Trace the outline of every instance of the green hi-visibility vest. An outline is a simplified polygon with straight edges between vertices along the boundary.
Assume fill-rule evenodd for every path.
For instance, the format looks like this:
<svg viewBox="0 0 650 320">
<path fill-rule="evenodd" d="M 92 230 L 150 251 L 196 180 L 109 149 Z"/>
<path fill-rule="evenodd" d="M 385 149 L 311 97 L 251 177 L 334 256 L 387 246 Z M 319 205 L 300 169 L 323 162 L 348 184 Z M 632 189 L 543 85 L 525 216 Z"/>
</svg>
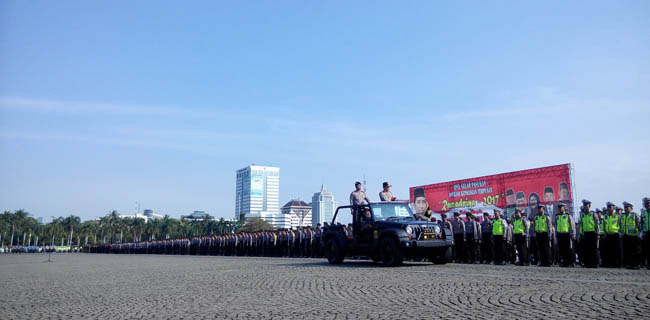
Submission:
<svg viewBox="0 0 650 320">
<path fill-rule="evenodd" d="M 620 228 L 619 217 L 615 214 L 610 214 L 612 215 L 608 215 L 605 219 L 606 223 L 606 229 L 608 234 L 615 234 L 619 233 Z"/>
<path fill-rule="evenodd" d="M 585 232 L 594 232 L 595 230 L 595 220 L 593 214 L 587 214 L 583 215 L 581 220 L 582 224 L 582 231 Z"/>
<path fill-rule="evenodd" d="M 524 224 L 521 218 L 518 218 L 514 220 L 513 225 L 513 233 L 516 234 L 523 234 L 525 230 Z"/>
<path fill-rule="evenodd" d="M 628 214 L 624 214 L 623 218 L 623 222 L 622 224 L 624 229 L 624 233 L 627 235 L 634 236 L 638 235 L 638 230 L 635 219 L 636 215 L 634 212 Z"/>
<path fill-rule="evenodd" d="M 567 214 L 563 214 L 559 216 L 558 215 L 557 224 L 557 232 L 560 233 L 568 233 L 569 231 L 570 226 L 569 221 L 569 217 Z"/>
<path fill-rule="evenodd" d="M 504 234 L 504 230 L 503 223 L 501 219 L 497 219 L 493 221 L 493 231 L 492 229 L 493 235 L 502 235 Z"/>
<path fill-rule="evenodd" d="M 650 213 L 648 210 L 642 209 L 643 227 L 644 234 L 645 233 L 650 232 Z"/>
<path fill-rule="evenodd" d="M 547 216 L 545 215 L 537 215 L 535 219 L 535 231 L 538 232 L 548 232 L 548 225 Z"/>
</svg>

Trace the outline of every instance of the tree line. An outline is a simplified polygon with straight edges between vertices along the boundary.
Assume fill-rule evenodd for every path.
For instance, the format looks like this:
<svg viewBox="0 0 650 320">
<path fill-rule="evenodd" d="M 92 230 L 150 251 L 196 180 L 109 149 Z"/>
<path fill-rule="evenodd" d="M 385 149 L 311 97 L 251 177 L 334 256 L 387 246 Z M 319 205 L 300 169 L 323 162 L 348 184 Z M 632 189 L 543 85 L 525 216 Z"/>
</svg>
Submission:
<svg viewBox="0 0 650 320">
<path fill-rule="evenodd" d="M 245 225 L 237 222 L 227 221 L 222 218 L 217 220 L 208 215 L 202 220 L 175 219 L 166 215 L 161 219 L 150 219 L 145 222 L 143 218 L 122 217 L 115 211 L 111 211 L 106 215 L 95 220 L 81 221 L 80 217 L 74 215 L 53 217 L 51 222 L 43 224 L 24 210 L 4 211 L 0 217 L 0 246 L 42 246 L 47 245 L 66 246 L 146 241 L 229 233 L 241 231 L 253 231 L 270 230 L 274 227 L 263 221 L 255 221 Z"/>
</svg>

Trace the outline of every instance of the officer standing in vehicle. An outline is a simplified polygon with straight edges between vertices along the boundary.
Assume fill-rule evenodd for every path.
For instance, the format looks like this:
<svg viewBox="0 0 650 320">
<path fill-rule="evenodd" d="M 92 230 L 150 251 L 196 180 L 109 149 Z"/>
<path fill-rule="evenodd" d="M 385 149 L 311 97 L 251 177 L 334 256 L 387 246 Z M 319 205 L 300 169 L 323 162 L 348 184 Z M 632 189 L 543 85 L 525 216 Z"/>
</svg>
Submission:
<svg viewBox="0 0 650 320">
<path fill-rule="evenodd" d="M 493 228 L 492 230 L 492 234 L 494 242 L 495 261 L 495 265 L 504 265 L 504 240 L 505 230 L 507 227 L 505 220 L 500 216 L 500 211 L 495 209 L 494 212 L 495 217 L 492 223 Z"/>
<path fill-rule="evenodd" d="M 599 238 L 599 225 L 598 216 L 592 211 L 590 211 L 591 203 L 589 200 L 583 200 L 583 209 L 581 213 L 581 223 L 582 239 L 581 243 L 582 249 L 582 256 L 581 256 L 584 266 L 588 268 L 595 268 L 598 266 L 597 255 L 597 242 Z"/>
<path fill-rule="evenodd" d="M 622 220 L 623 234 L 623 253 L 625 266 L 629 269 L 639 269 L 639 240 L 640 220 L 636 213 L 633 210 L 633 205 L 625 201 L 623 204 L 625 212 Z"/>
<path fill-rule="evenodd" d="M 560 211 L 556 213 L 555 220 L 556 232 L 558 243 L 560 266 L 565 267 L 573 267 L 574 253 L 572 243 L 576 238 L 576 228 L 574 220 L 568 213 L 566 209 L 566 205 L 563 203 L 558 203 L 556 208 Z"/>
<path fill-rule="evenodd" d="M 535 226 L 537 246 L 539 253 L 540 266 L 545 267 L 551 267 L 551 262 L 550 260 L 551 256 L 550 250 L 551 242 L 551 231 L 552 223 L 550 218 L 545 212 L 545 206 L 541 204 L 537 206 L 538 212 L 537 216 L 535 218 Z"/>
<path fill-rule="evenodd" d="M 600 251 L 601 249 L 601 258 L 603 262 L 603 266 L 606 267 L 619 268 L 621 263 L 620 259 L 621 255 L 621 239 L 620 235 L 621 229 L 621 217 L 615 213 L 615 205 L 611 202 L 607 202 L 606 213 L 603 224 L 604 228 L 605 238 L 601 240 Z"/>
<path fill-rule="evenodd" d="M 522 218 L 521 211 L 522 210 L 516 209 L 514 216 L 513 225 L 513 229 L 514 241 L 519 261 L 519 266 L 529 266 L 528 255 L 528 247 L 527 243 L 528 231 L 529 225 L 527 219 Z"/>
<path fill-rule="evenodd" d="M 642 238 L 642 247 L 643 251 L 642 256 L 642 263 L 645 264 L 646 268 L 650 269 L 650 198 L 646 197 L 642 199 L 642 201 L 644 207 L 641 211 Z"/>
<path fill-rule="evenodd" d="M 464 261 L 465 253 L 464 255 L 465 243 L 465 224 L 460 217 L 459 212 L 454 212 L 454 217 L 452 223 L 452 229 L 454 236 L 454 261 L 457 263 L 461 263 Z"/>
<path fill-rule="evenodd" d="M 358 182 L 355 182 L 355 191 L 353 191 L 350 195 L 350 205 L 355 206 L 366 204 L 370 202 L 366 195 L 366 193 L 362 190 L 362 186 L 361 182 L 356 181 Z"/>
<path fill-rule="evenodd" d="M 383 182 L 383 191 L 379 193 L 380 202 L 381 201 L 386 202 L 390 202 L 395 200 L 395 198 L 390 190 L 391 184 L 390 186 L 389 182 Z"/>
<path fill-rule="evenodd" d="M 489 216 L 489 212 L 483 212 L 483 220 L 481 223 L 482 238 L 481 245 L 480 259 L 481 263 L 490 264 L 492 263 L 493 259 L 492 230 L 493 228 L 492 226 L 492 222 Z"/>
</svg>

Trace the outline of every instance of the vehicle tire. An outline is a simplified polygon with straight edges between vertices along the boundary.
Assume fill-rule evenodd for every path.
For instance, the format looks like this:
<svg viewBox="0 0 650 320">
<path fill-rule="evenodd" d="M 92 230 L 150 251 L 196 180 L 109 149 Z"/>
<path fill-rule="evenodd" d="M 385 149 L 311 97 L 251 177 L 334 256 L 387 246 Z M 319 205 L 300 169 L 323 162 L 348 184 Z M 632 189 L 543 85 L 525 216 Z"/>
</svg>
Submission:
<svg viewBox="0 0 650 320">
<path fill-rule="evenodd" d="M 336 239 L 330 239 L 326 244 L 326 253 L 327 259 L 330 264 L 340 264 L 344 261 L 344 256 L 343 249 L 340 244 Z"/>
<path fill-rule="evenodd" d="M 402 251 L 399 246 L 398 242 L 392 238 L 384 238 L 380 244 L 380 250 L 382 262 L 383 266 L 391 267 L 395 267 L 401 265 L 403 261 L 404 257 Z"/>
<path fill-rule="evenodd" d="M 444 252 L 444 263 L 451 263 L 453 258 L 453 251 L 451 246 L 450 246 L 446 248 Z"/>
</svg>

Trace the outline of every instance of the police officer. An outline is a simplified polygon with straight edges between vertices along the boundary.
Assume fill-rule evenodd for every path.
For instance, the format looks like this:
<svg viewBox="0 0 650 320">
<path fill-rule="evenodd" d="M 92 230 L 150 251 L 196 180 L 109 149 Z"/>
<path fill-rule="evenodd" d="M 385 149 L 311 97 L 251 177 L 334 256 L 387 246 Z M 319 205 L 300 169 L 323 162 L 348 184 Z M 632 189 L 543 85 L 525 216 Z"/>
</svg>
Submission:
<svg viewBox="0 0 650 320">
<path fill-rule="evenodd" d="M 551 233 L 552 223 L 550 218 L 545 212 L 545 206 L 541 204 L 537 206 L 538 210 L 537 215 L 535 218 L 535 226 L 537 246 L 539 253 L 540 266 L 545 267 L 551 267 L 551 254 L 550 250 L 551 242 Z"/>
<path fill-rule="evenodd" d="M 477 262 L 478 254 L 478 250 L 480 245 L 481 237 L 481 228 L 480 224 L 476 221 L 474 217 L 471 213 L 467 213 L 467 222 L 465 223 L 466 255 L 466 263 L 473 264 Z"/>
<path fill-rule="evenodd" d="M 559 212 L 556 213 L 555 220 L 555 225 L 559 254 L 559 264 L 563 267 L 573 267 L 574 257 L 572 242 L 576 240 L 576 227 L 572 216 L 569 215 L 566 209 L 566 205 L 563 203 L 558 203 L 557 206 Z"/>
<path fill-rule="evenodd" d="M 522 218 L 521 211 L 522 210 L 516 209 L 514 216 L 513 225 L 513 229 L 514 241 L 519 261 L 518 266 L 529 266 L 528 255 L 528 247 L 527 242 L 529 225 L 527 219 Z"/>
<path fill-rule="evenodd" d="M 361 190 L 362 186 L 361 182 L 356 181 L 358 182 L 355 182 L 355 191 L 351 192 L 350 197 L 350 205 L 355 206 L 369 203 L 370 202 L 367 197 L 365 191 Z"/>
<path fill-rule="evenodd" d="M 619 268 L 621 263 L 620 259 L 621 255 L 621 241 L 620 232 L 622 231 L 621 226 L 621 217 L 615 213 L 615 206 L 612 202 L 608 202 L 606 208 L 606 214 L 604 218 L 604 223 L 603 223 L 605 238 L 601 240 L 601 257 L 603 262 L 603 266 L 606 267 Z"/>
<path fill-rule="evenodd" d="M 645 264 L 646 268 L 650 269 L 650 198 L 646 197 L 642 199 L 642 201 L 644 207 L 641 211 L 642 238 L 642 246 L 643 250 L 642 259 L 642 263 Z"/>
<path fill-rule="evenodd" d="M 395 198 L 390 190 L 391 185 L 387 182 L 383 182 L 383 191 L 379 193 L 380 202 L 381 201 L 386 202 L 394 201 L 396 199 Z"/>
<path fill-rule="evenodd" d="M 629 269 L 639 269 L 639 242 L 640 220 L 636 213 L 633 210 L 633 205 L 625 201 L 623 204 L 625 212 L 622 219 L 623 234 L 623 253 L 625 266 Z"/>
<path fill-rule="evenodd" d="M 489 216 L 489 212 L 483 212 L 483 220 L 481 223 L 482 238 L 481 245 L 480 259 L 481 263 L 490 264 L 492 263 L 493 259 L 492 231 L 492 222 Z"/>
<path fill-rule="evenodd" d="M 595 268 L 598 266 L 597 255 L 597 244 L 599 237 L 599 223 L 598 216 L 592 211 L 590 211 L 591 203 L 589 200 L 582 200 L 583 205 L 583 209 L 581 213 L 581 217 L 582 245 L 582 259 L 585 267 L 590 268 Z"/>
<path fill-rule="evenodd" d="M 457 263 L 462 263 L 464 260 L 465 254 L 464 256 L 465 242 L 465 230 L 466 230 L 464 221 L 460 217 L 459 212 L 454 212 L 454 217 L 452 223 L 454 238 L 454 261 Z"/>
<path fill-rule="evenodd" d="M 495 218 L 492 222 L 492 236 L 494 241 L 495 261 L 495 265 L 504 265 L 504 240 L 505 230 L 507 227 L 505 220 L 500 216 L 500 211 L 495 209 L 494 214 Z"/>
</svg>

